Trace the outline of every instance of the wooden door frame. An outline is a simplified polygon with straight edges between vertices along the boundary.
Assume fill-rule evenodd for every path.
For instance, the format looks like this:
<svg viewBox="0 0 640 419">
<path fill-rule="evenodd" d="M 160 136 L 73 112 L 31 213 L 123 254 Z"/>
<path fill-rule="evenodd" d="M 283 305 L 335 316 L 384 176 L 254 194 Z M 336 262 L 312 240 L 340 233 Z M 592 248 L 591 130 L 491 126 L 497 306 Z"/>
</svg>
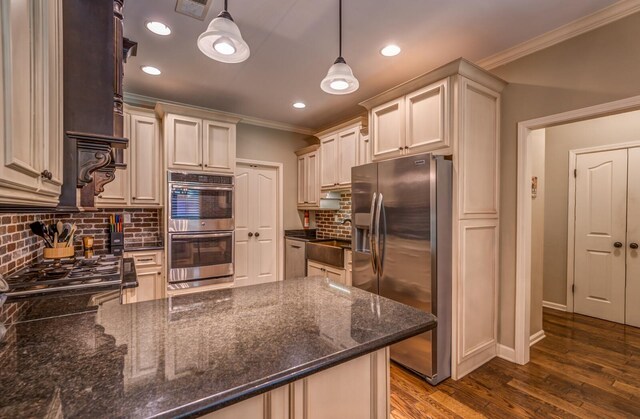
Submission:
<svg viewBox="0 0 640 419">
<path fill-rule="evenodd" d="M 640 109 L 640 95 L 629 98 L 574 110 L 534 119 L 518 122 L 517 127 L 517 210 L 516 233 L 516 269 L 515 310 L 515 343 L 514 354 L 511 360 L 519 364 L 525 364 L 529 362 L 530 356 L 530 327 L 531 305 L 531 246 L 532 242 L 531 223 L 532 218 L 531 209 L 530 179 L 532 174 L 531 167 L 531 131 L 584 120 L 633 111 Z"/>
<path fill-rule="evenodd" d="M 277 224 L 276 233 L 277 267 L 276 277 L 278 281 L 282 281 L 284 278 L 284 225 L 283 214 L 284 210 L 283 201 L 283 163 L 256 160 L 250 159 L 246 159 L 236 158 L 236 170 L 233 172 L 235 177 L 237 169 L 240 165 L 250 166 L 252 165 L 271 168 L 275 168 L 277 176 L 277 186 L 276 197 L 277 209 L 276 222 Z"/>
<path fill-rule="evenodd" d="M 576 191 L 576 179 L 574 175 L 574 171 L 577 166 L 577 159 L 578 155 L 595 153 L 640 147 L 640 141 L 631 142 L 569 150 L 569 169 L 568 174 L 569 178 L 568 203 L 567 265 L 567 272 L 566 277 L 567 281 L 566 308 L 566 312 L 574 312 L 574 298 L 572 288 L 575 281 L 575 213 Z"/>
</svg>

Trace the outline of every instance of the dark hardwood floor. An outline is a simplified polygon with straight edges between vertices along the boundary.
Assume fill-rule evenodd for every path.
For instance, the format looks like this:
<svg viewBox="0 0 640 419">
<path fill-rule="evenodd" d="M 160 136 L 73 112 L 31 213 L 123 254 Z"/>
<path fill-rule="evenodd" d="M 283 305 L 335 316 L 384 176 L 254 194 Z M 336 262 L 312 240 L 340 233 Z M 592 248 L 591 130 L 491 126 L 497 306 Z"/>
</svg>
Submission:
<svg viewBox="0 0 640 419">
<path fill-rule="evenodd" d="M 436 387 L 431 386 L 392 362 L 391 373 L 391 419 L 420 418 L 469 418 L 560 417 L 619 418 L 640 417 L 640 329 L 580 315 L 544 309 L 544 330 L 547 337 L 531 348 L 531 363 L 521 366 L 497 358 L 458 381 L 448 380 Z"/>
</svg>

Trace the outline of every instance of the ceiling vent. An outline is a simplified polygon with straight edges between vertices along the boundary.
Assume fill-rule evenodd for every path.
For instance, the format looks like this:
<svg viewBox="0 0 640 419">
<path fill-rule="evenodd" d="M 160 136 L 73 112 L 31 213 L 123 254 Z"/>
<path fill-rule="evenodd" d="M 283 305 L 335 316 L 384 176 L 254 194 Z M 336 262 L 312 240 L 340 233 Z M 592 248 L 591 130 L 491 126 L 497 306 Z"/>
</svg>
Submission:
<svg viewBox="0 0 640 419">
<path fill-rule="evenodd" d="M 204 20 L 208 12 L 212 2 L 212 0 L 177 0 L 176 5 L 176 12 L 200 20 Z"/>
</svg>

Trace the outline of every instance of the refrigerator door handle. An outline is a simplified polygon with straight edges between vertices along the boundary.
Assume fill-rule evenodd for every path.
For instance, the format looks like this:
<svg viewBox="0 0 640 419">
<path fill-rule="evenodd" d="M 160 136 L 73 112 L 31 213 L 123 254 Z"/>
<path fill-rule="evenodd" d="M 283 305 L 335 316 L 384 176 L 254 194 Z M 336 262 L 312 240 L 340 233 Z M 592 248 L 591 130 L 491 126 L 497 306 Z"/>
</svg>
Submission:
<svg viewBox="0 0 640 419">
<path fill-rule="evenodd" d="M 374 234 L 374 219 L 376 204 L 377 195 L 374 191 L 371 204 L 370 216 L 369 233 L 369 238 L 371 250 L 371 262 L 374 275 L 377 274 L 376 246 L 376 234 Z"/>
<path fill-rule="evenodd" d="M 379 193 L 376 211 L 376 220 L 375 224 L 376 236 L 375 240 L 376 244 L 376 249 L 377 269 L 380 275 L 384 274 L 383 273 L 384 257 L 384 248 L 381 249 L 380 242 L 381 244 L 381 237 L 382 237 L 382 240 L 386 239 L 386 230 L 382 236 L 380 235 L 380 223 L 381 215 L 384 209 L 383 204 L 383 194 Z M 386 221 L 385 223 L 385 231 L 386 229 Z"/>
</svg>

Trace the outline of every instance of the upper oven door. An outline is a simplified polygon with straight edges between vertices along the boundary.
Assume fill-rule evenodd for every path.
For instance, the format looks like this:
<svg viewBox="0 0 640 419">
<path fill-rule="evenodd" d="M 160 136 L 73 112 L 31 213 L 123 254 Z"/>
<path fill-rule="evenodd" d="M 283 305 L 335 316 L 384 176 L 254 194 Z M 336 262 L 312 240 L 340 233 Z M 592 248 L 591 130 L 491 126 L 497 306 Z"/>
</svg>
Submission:
<svg viewBox="0 0 640 419">
<path fill-rule="evenodd" d="M 175 183 L 170 183 L 169 218 L 169 223 L 168 227 L 170 232 L 207 231 L 229 231 L 234 229 L 233 194 L 233 186 L 222 186 L 204 185 L 200 186 Z"/>
</svg>

